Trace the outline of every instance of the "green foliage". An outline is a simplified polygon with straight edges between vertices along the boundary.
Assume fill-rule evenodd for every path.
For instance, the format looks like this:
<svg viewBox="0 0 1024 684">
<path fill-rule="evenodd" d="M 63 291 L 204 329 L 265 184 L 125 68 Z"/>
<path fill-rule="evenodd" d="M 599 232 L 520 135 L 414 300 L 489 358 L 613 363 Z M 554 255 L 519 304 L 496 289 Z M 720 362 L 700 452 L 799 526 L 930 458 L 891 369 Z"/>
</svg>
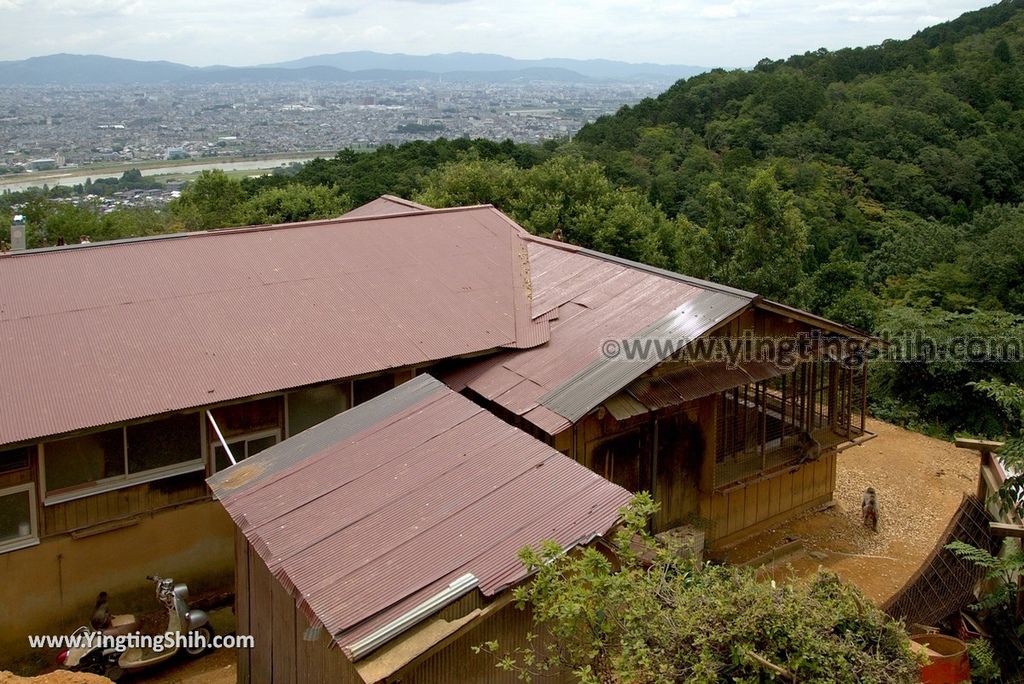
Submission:
<svg viewBox="0 0 1024 684">
<path fill-rule="evenodd" d="M 641 494 L 624 513 L 625 523 L 615 536 L 616 560 L 593 547 L 567 552 L 550 542 L 521 552 L 521 561 L 535 573 L 533 580 L 514 589 L 517 606 L 530 608 L 541 637 L 531 635 L 529 646 L 506 653 L 496 641 L 480 645 L 477 650 L 494 655 L 497 666 L 529 680 L 555 671 L 572 672 L 581 683 L 592 684 L 608 682 L 753 682 L 777 680 L 781 668 L 796 681 L 873 682 L 916 682 L 918 668 L 905 632 L 852 587 L 844 584 L 832 573 L 820 573 L 806 583 L 780 586 L 758 580 L 752 571 L 729 567 L 695 567 L 668 549 L 656 546 L 645 530 L 647 518 L 655 510 L 649 496 Z M 656 560 L 650 565 L 643 563 L 637 552 L 637 541 Z"/>
<path fill-rule="evenodd" d="M 235 211 L 237 219 L 236 223 L 249 225 L 274 224 L 338 217 L 352 208 L 349 199 L 334 188 L 325 186 L 306 186 L 298 184 L 290 184 L 285 186 L 264 189 L 240 204 Z"/>
<path fill-rule="evenodd" d="M 974 385 L 977 390 L 995 402 L 1005 415 L 1006 422 L 1001 433 L 1006 435 L 1004 445 L 999 451 L 999 458 L 1011 473 L 1005 479 L 999 491 L 999 495 L 1006 508 L 1017 508 L 1024 500 L 1024 384 L 1010 384 L 997 380 L 978 381 Z"/>
<path fill-rule="evenodd" d="M 946 432 L 960 430 L 976 434 L 995 436 L 1003 433 L 1005 426 L 1001 413 L 993 403 L 980 401 L 971 383 L 997 378 L 1007 382 L 1024 382 L 1024 363 L 1000 360 L 1003 352 L 1011 353 L 1024 345 L 1024 320 L 1011 314 L 976 310 L 964 313 L 951 312 L 932 307 L 920 308 L 902 305 L 888 307 L 879 314 L 877 328 L 892 344 L 890 351 L 893 360 L 880 359 L 873 364 L 870 376 L 872 401 L 876 403 L 886 397 L 898 397 L 901 404 L 911 407 L 920 421 L 931 421 L 944 427 Z M 967 346 L 968 342 L 982 344 L 977 347 Z M 973 359 L 971 351 L 979 352 Z"/>
<path fill-rule="evenodd" d="M 1001 671 L 997 661 L 995 651 L 990 641 L 983 638 L 978 638 L 968 642 L 968 652 L 970 660 L 971 676 L 971 682 L 981 684 L 1001 680 Z"/>
<path fill-rule="evenodd" d="M 197 179 L 190 183 L 178 199 L 171 203 L 170 210 L 175 217 L 179 219 L 186 228 L 192 230 L 207 230 L 237 225 L 236 218 L 239 207 L 246 197 L 240 182 L 231 178 L 221 170 L 202 171 Z"/>
<path fill-rule="evenodd" d="M 977 606 L 978 610 L 998 611 L 1007 616 L 1013 615 L 1017 592 L 1016 576 L 1024 571 L 1024 552 L 1015 544 L 1006 543 L 1006 547 L 998 556 L 960 541 L 953 541 L 946 547 L 960 557 L 981 567 L 986 570 L 986 579 L 992 581 L 994 588 L 983 595 Z"/>
</svg>

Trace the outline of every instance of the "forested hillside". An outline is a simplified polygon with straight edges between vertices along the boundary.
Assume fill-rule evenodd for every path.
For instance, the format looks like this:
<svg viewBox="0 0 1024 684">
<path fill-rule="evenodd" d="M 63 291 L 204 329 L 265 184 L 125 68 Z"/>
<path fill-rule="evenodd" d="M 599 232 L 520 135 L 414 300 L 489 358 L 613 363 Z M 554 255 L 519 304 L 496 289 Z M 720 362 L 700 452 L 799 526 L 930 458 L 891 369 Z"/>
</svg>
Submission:
<svg viewBox="0 0 1024 684">
<path fill-rule="evenodd" d="M 958 339 L 1020 342 L 1024 334 L 1024 15 L 1024 0 L 1007 1 L 925 30 L 910 39 L 872 47 L 808 53 L 780 61 L 763 60 L 752 71 L 714 71 L 679 82 L 661 95 L 594 122 L 571 141 L 533 146 L 465 140 L 410 143 L 365 154 L 344 150 L 332 159 L 317 160 L 292 173 L 235 181 L 219 173 L 203 174 L 164 215 L 135 216 L 121 222 L 37 197 L 30 202 L 35 241 L 90 232 L 76 227 L 82 221 L 98 222 L 90 234 L 108 237 L 149 232 L 307 219 L 332 215 L 386 192 L 439 206 L 491 201 L 534 232 L 693 275 L 739 286 L 899 340 L 911 333 L 910 357 Z M 1024 363 L 977 357 L 973 362 L 960 357 L 874 365 L 874 412 L 881 417 L 939 432 L 1002 433 L 1006 416 L 970 383 L 990 379 L 1018 383 L 1024 380 Z"/>
</svg>

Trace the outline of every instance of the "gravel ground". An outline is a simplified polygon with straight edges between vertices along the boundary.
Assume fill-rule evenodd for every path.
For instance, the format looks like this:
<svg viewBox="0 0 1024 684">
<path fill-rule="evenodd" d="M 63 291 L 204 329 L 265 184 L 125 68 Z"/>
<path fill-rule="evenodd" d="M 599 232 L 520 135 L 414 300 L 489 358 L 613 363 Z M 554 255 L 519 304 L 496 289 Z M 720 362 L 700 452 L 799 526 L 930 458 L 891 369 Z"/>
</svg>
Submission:
<svg viewBox="0 0 1024 684">
<path fill-rule="evenodd" d="M 111 684 L 111 680 L 97 675 L 59 671 L 34 677 L 22 677 L 15 675 L 8 671 L 0 671 L 0 684 Z"/>
<path fill-rule="evenodd" d="M 806 576 L 821 567 L 829 568 L 860 588 L 875 601 L 882 602 L 899 589 L 921 564 L 934 547 L 964 495 L 976 490 L 978 458 L 974 452 L 958 449 L 953 444 L 871 420 L 867 427 L 879 436 L 863 445 L 846 450 L 839 455 L 834 507 L 821 512 L 810 513 L 757 537 L 740 543 L 727 551 L 726 559 L 733 562 L 746 562 L 790 540 L 800 539 L 802 548 L 768 567 L 765 571 L 778 579 L 787 575 Z M 859 518 L 862 493 L 869 486 L 876 488 L 880 511 L 878 533 L 866 529 Z"/>
</svg>

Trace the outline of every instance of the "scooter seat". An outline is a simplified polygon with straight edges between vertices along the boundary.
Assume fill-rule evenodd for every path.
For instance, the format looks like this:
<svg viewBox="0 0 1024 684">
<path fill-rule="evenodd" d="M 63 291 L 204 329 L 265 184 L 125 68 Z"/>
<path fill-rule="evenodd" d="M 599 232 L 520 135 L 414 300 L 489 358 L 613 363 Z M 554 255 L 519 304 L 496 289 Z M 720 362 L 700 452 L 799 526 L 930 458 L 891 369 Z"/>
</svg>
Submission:
<svg viewBox="0 0 1024 684">
<path fill-rule="evenodd" d="M 102 630 L 104 634 L 113 636 L 129 634 L 138 630 L 139 626 L 133 614 L 124 614 L 122 615 L 115 615 L 111 616 L 111 622 L 110 626 Z"/>
</svg>

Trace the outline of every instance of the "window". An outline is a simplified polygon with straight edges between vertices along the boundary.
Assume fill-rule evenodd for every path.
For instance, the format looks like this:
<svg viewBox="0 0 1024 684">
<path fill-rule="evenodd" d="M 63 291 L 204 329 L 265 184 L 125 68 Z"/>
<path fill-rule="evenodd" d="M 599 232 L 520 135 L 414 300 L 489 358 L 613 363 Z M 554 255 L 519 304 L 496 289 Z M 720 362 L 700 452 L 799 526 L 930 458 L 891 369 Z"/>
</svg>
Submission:
<svg viewBox="0 0 1024 684">
<path fill-rule="evenodd" d="M 718 395 L 716 460 L 714 482 L 716 487 L 728 486 L 740 481 L 817 458 L 824 449 L 831 449 L 863 433 L 863 390 L 866 377 L 864 368 L 850 369 L 831 361 L 811 361 L 800 365 L 788 374 L 725 391 Z"/>
<path fill-rule="evenodd" d="M 276 444 L 280 438 L 280 431 L 272 430 L 243 436 L 227 437 L 226 441 L 237 463 L 256 454 Z M 211 446 L 211 451 L 215 472 L 230 467 L 231 463 L 225 451 L 219 441 L 215 441 Z"/>
<path fill-rule="evenodd" d="M 287 397 L 288 435 L 295 435 L 340 413 L 348 408 L 349 392 L 349 384 L 339 385 L 330 385 L 300 390 L 290 393 Z"/>
<path fill-rule="evenodd" d="M 196 414 L 187 414 L 46 443 L 43 447 L 43 478 L 48 505 L 100 492 L 202 469 L 202 445 L 200 416 Z"/>
<path fill-rule="evenodd" d="M 643 452 L 642 434 L 638 429 L 607 440 L 594 447 L 592 454 L 593 470 L 612 482 L 632 492 L 650 488 L 646 484 L 650 479 L 641 470 L 641 456 Z"/>
<path fill-rule="evenodd" d="M 201 443 L 201 424 L 195 414 L 175 416 L 169 419 L 129 426 L 127 428 L 127 469 L 130 474 L 138 473 L 202 459 Z"/>
<path fill-rule="evenodd" d="M 31 462 L 31 447 L 22 447 L 24 448 L 6 450 L 0 451 L 0 474 L 29 469 Z"/>
<path fill-rule="evenodd" d="M 0 553 L 36 544 L 38 540 L 34 484 L 29 483 L 22 485 L 0 490 Z"/>
<path fill-rule="evenodd" d="M 108 479 L 124 476 L 126 471 L 123 430 L 121 428 L 51 442 L 44 444 L 45 481 L 47 493 L 95 484 Z"/>
<path fill-rule="evenodd" d="M 359 405 L 374 398 L 395 387 L 395 380 L 393 376 L 389 374 L 385 374 L 353 381 L 353 389 L 354 405 Z"/>
</svg>

